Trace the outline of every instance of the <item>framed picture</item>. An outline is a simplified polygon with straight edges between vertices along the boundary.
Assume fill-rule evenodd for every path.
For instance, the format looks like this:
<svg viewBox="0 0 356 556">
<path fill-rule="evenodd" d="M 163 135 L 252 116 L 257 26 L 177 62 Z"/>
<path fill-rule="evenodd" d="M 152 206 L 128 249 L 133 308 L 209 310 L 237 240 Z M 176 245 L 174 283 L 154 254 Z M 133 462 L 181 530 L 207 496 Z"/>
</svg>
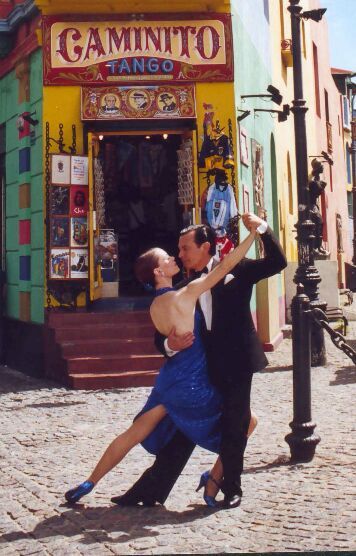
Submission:
<svg viewBox="0 0 356 556">
<path fill-rule="evenodd" d="M 69 215 L 69 187 L 57 186 L 52 186 L 51 191 L 51 214 L 59 216 L 62 215 Z"/>
<path fill-rule="evenodd" d="M 70 254 L 69 249 L 52 249 L 50 256 L 51 257 L 50 262 L 50 279 L 69 279 L 69 262 Z"/>
<path fill-rule="evenodd" d="M 243 194 L 243 200 L 242 198 L 243 204 L 243 213 L 250 212 L 250 195 L 247 187 L 244 183 L 243 185 L 243 190 L 242 188 Z"/>
<path fill-rule="evenodd" d="M 82 217 L 87 215 L 88 209 L 88 187 L 82 186 L 72 186 L 70 189 L 70 212 L 71 216 L 78 217 Z"/>
<path fill-rule="evenodd" d="M 70 255 L 70 278 L 88 278 L 88 249 L 72 249 Z"/>
<path fill-rule="evenodd" d="M 70 240 L 71 247 L 86 247 L 88 244 L 88 234 L 87 217 L 72 217 L 71 220 L 71 242 Z"/>
<path fill-rule="evenodd" d="M 265 206 L 264 195 L 264 173 L 263 150 L 263 146 L 253 139 L 252 140 L 252 178 L 254 194 L 254 199 L 256 207 L 260 209 L 264 210 Z"/>
<path fill-rule="evenodd" d="M 71 185 L 88 185 L 88 157 L 84 156 L 71 156 Z"/>
<path fill-rule="evenodd" d="M 239 129 L 240 154 L 240 162 L 246 166 L 249 166 L 249 152 L 248 137 L 247 130 L 244 128 L 240 126 Z"/>
<path fill-rule="evenodd" d="M 60 217 L 56 217 L 51 219 L 51 246 L 56 247 L 60 247 L 69 246 L 69 218 Z"/>
<path fill-rule="evenodd" d="M 56 154 L 52 154 L 51 157 L 51 178 L 52 184 L 69 185 L 70 183 L 71 161 L 71 155 Z"/>
</svg>

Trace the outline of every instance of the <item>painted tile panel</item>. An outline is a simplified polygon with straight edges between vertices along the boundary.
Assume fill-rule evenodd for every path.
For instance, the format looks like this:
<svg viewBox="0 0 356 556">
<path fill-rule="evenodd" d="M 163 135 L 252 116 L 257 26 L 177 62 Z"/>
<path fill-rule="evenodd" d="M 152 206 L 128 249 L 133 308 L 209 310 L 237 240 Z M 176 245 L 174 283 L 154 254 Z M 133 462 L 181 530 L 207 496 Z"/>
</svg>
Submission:
<svg viewBox="0 0 356 556">
<path fill-rule="evenodd" d="M 44 283 L 44 249 L 39 249 L 37 250 L 32 250 L 31 257 L 32 255 L 32 269 L 31 274 L 32 286 L 39 286 L 43 287 Z"/>
</svg>

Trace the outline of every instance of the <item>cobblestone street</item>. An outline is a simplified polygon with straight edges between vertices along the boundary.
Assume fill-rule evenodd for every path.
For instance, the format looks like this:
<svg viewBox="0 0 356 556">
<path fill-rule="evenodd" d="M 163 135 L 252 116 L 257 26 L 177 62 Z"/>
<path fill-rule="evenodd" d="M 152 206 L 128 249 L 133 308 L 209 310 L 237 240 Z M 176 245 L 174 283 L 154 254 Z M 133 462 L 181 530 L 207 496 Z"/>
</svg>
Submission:
<svg viewBox="0 0 356 556">
<path fill-rule="evenodd" d="M 215 456 L 197 448 L 164 507 L 120 509 L 110 503 L 110 497 L 124 492 L 153 459 L 140 447 L 136 447 L 120 467 L 111 472 L 85 500 L 71 508 L 64 504 L 63 492 L 86 477 L 93 464 L 112 438 L 126 427 L 143 404 L 149 388 L 99 391 L 70 391 L 51 382 L 28 377 L 7 368 L 1 368 L 1 427 L 2 433 L 0 467 L 1 480 L 0 553 L 7 556 L 40 554 L 61 555 L 152 554 L 303 551 L 356 551 L 355 524 L 355 368 L 350 360 L 335 348 L 327 338 L 328 366 L 312 370 L 313 418 L 317 424 L 316 432 L 321 436 L 314 460 L 306 464 L 290 465 L 289 449 L 283 437 L 291 430 L 288 425 L 292 417 L 292 401 L 291 340 L 284 340 L 275 353 L 269 354 L 270 365 L 266 371 L 255 375 L 253 387 L 253 407 L 259 418 L 259 424 L 247 448 L 243 486 L 244 494 L 241 507 L 227 511 L 211 511 L 204 505 L 201 494 L 195 492 L 200 473 L 211 465 Z M 350 337 L 356 337 L 356 324 L 351 322 Z"/>
</svg>

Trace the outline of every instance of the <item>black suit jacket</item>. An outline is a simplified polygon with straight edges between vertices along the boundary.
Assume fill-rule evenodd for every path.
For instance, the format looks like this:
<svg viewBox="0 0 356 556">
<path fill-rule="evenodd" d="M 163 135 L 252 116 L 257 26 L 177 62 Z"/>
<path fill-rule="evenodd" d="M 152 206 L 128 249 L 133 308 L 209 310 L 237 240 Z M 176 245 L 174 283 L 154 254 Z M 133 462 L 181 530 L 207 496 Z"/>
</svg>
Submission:
<svg viewBox="0 0 356 556">
<path fill-rule="evenodd" d="M 251 314 L 250 305 L 253 287 L 259 280 L 273 276 L 286 267 L 287 263 L 284 253 L 277 239 L 269 227 L 267 231 L 260 236 L 264 246 L 265 255 L 262 259 L 254 260 L 245 258 L 230 272 L 236 277 L 225 285 L 224 279 L 212 288 L 212 325 L 210 333 L 203 329 L 203 335 L 207 352 L 208 369 L 211 380 L 218 388 L 224 390 L 233 384 L 237 384 L 242 374 L 255 372 L 264 368 L 268 362 L 257 334 Z M 165 337 L 156 332 L 155 342 L 158 349 L 165 355 L 164 343 Z"/>
</svg>

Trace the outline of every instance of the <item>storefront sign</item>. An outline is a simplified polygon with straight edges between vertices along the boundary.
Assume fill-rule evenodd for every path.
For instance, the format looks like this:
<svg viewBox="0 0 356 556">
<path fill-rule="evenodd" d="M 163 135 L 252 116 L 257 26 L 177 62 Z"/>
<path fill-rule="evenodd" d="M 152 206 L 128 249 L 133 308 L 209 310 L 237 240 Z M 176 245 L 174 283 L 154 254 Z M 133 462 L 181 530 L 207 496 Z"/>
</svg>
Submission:
<svg viewBox="0 0 356 556">
<path fill-rule="evenodd" d="M 174 19 L 170 16 L 161 16 L 150 14 L 137 21 L 127 20 L 101 15 L 85 18 L 81 16 L 43 16 L 44 85 L 56 85 L 80 83 L 94 84 L 149 83 L 160 81 L 231 81 L 233 77 L 233 66 L 231 20 L 229 14 L 191 14 L 185 19 Z"/>
<path fill-rule="evenodd" d="M 188 85 L 182 86 L 175 86 L 171 85 L 135 87 L 130 86 L 122 87 L 82 87 L 82 120 L 107 120 L 144 119 L 195 118 L 195 102 L 194 85 Z"/>
</svg>

